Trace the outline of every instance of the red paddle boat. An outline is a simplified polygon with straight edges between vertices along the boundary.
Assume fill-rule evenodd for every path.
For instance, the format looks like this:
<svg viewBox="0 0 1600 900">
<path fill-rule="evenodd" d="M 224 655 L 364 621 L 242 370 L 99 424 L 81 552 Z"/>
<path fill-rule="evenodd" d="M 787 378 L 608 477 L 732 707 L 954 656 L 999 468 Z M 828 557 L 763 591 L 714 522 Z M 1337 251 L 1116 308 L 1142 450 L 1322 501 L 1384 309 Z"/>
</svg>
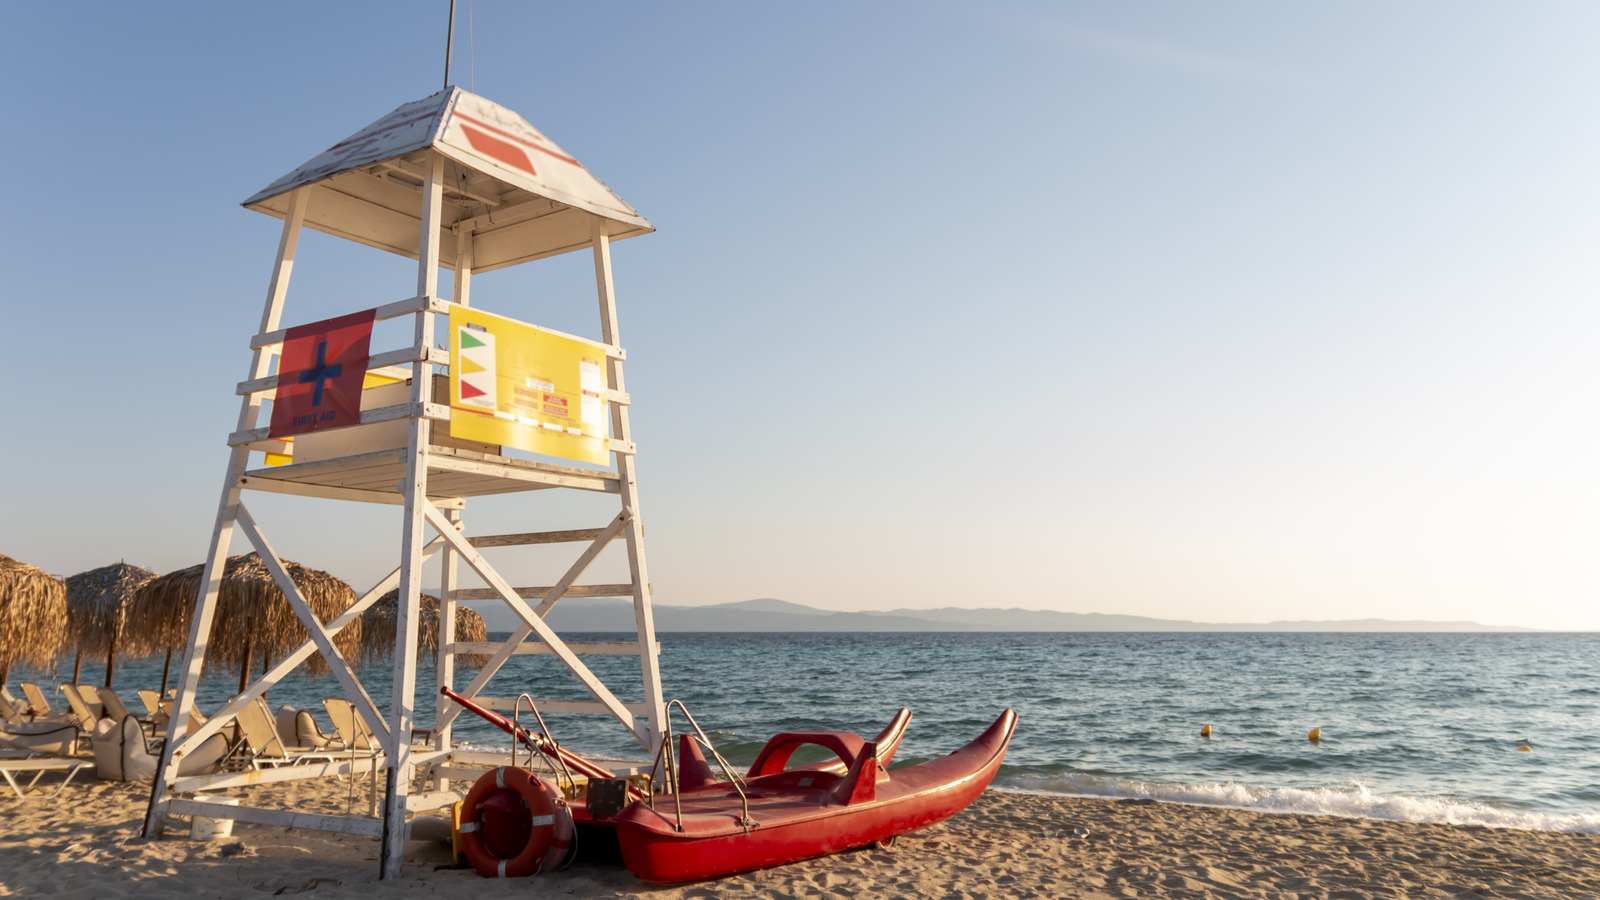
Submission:
<svg viewBox="0 0 1600 900">
<path fill-rule="evenodd" d="M 589 808 L 585 797 L 572 796 L 555 806 L 567 809 L 577 824 L 615 827 L 626 866 L 644 881 L 663 884 L 690 882 L 797 861 L 873 844 L 888 846 L 896 836 L 946 819 L 970 805 L 995 777 L 1015 729 L 1016 715 L 1008 709 L 976 740 L 947 756 L 888 772 L 887 767 L 903 739 L 912 714 L 903 708 L 872 742 L 852 733 L 827 731 L 787 732 L 771 737 L 745 776 L 739 776 L 712 750 L 724 778 L 719 781 L 691 733 L 680 734 L 676 766 L 663 748 L 669 793 L 651 795 L 629 783 L 624 806 L 612 816 Z M 617 780 L 611 772 L 557 745 L 546 732 L 533 733 L 443 687 L 441 692 L 540 753 L 561 769 L 596 780 Z M 559 852 L 542 841 L 529 841 L 508 867 L 549 871 L 534 858 Z M 826 750 L 833 759 L 808 765 L 788 766 L 796 751 L 808 745 Z M 514 847 L 485 853 L 479 872 L 509 875 L 502 856 Z M 497 769 L 479 781 L 486 797 L 498 796 L 488 782 L 522 770 Z"/>
<path fill-rule="evenodd" d="M 1016 715 L 1008 708 L 979 738 L 947 756 L 887 773 L 878 747 L 854 734 L 839 732 L 786 732 L 771 738 L 741 784 L 708 780 L 709 769 L 694 751 L 682 762 L 677 793 L 632 802 L 614 820 L 626 866 L 644 881 L 663 884 L 690 882 L 802 860 L 877 843 L 886 846 L 895 836 L 942 821 L 971 804 L 996 774 L 1015 728 Z M 832 752 L 845 769 L 842 775 L 815 767 L 784 769 L 795 749 L 812 744 Z"/>
</svg>

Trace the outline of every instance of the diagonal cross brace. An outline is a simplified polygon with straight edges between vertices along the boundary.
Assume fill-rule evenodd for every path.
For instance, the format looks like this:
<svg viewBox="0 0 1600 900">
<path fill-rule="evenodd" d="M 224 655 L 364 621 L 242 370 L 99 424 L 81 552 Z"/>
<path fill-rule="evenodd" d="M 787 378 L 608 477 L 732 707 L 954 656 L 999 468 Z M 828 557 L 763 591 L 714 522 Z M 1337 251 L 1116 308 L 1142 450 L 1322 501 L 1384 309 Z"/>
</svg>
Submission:
<svg viewBox="0 0 1600 900">
<path fill-rule="evenodd" d="M 552 652 L 631 733 L 635 733 L 632 713 L 568 647 L 542 619 L 489 564 L 458 529 L 427 499 L 422 497 L 422 510 L 429 523 L 482 579 L 499 593 L 508 607 L 551 648 Z"/>
<path fill-rule="evenodd" d="M 598 556 L 621 532 L 628 519 L 620 513 L 607 527 L 602 530 L 557 583 L 548 592 L 534 612 L 541 620 L 558 601 L 565 592 L 587 569 Z M 530 625 L 522 624 L 500 647 L 482 667 L 464 692 L 464 696 L 475 697 L 510 658 L 516 650 L 534 630 Z M 436 731 L 452 723 L 462 709 L 448 700 L 445 710 L 434 727 Z"/>
<path fill-rule="evenodd" d="M 308 638 L 301 646 L 281 660 L 257 681 L 249 686 L 209 719 L 175 742 L 175 755 L 188 752 L 226 725 L 240 711 L 297 667 L 317 649 L 315 642 Z M 336 635 L 351 622 L 361 615 L 398 581 L 400 572 L 397 568 L 373 587 L 348 609 L 325 626 L 326 634 Z M 443 545 L 443 538 L 437 538 L 424 548 L 424 559 L 431 558 Z"/>
<path fill-rule="evenodd" d="M 243 709 L 259 697 L 317 651 L 317 643 L 307 637 L 306 642 L 269 669 L 265 674 L 212 716 L 175 743 L 173 751 L 174 756 L 195 749 L 204 740 L 220 730 Z M 326 626 L 326 634 L 337 634 L 375 603 L 400 579 L 400 570 L 396 569 L 381 581 Z M 422 551 L 422 559 L 430 559 L 446 542 L 441 538 L 434 538 Z"/>
<path fill-rule="evenodd" d="M 300 593 L 298 587 L 285 569 L 248 511 L 240 503 L 237 513 L 238 524 L 242 526 L 247 537 L 258 553 L 335 676 L 351 699 L 359 698 L 365 702 L 353 704 L 383 745 L 386 752 L 394 753 L 393 739 L 375 704 L 360 683 L 350 671 L 346 662 Z M 409 648 L 396 648 L 397 653 L 404 652 Z"/>
</svg>

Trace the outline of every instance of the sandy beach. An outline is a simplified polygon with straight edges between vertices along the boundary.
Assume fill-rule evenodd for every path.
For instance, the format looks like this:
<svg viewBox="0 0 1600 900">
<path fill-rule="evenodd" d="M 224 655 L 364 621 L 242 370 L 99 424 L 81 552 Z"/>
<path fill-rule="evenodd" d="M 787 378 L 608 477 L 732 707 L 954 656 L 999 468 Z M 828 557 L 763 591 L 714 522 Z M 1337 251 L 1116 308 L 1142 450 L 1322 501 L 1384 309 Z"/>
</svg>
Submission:
<svg viewBox="0 0 1600 900">
<path fill-rule="evenodd" d="M 643 884 L 614 859 L 584 860 L 554 877 L 498 883 L 452 867 L 448 847 L 409 842 L 401 880 L 378 881 L 375 840 L 238 823 L 229 840 L 191 841 L 185 819 L 173 818 L 168 837 L 149 841 L 137 836 L 147 797 L 146 784 L 97 782 L 92 776 L 52 800 L 0 800 L 0 896 L 91 898 L 174 894 L 188 897 L 311 896 L 335 898 L 455 895 L 524 896 L 531 890 L 560 896 L 682 898 L 723 897 L 793 898 L 808 897 L 1315 898 L 1459 897 L 1580 898 L 1600 896 L 1600 836 L 1252 812 L 1141 801 L 1067 798 L 990 791 L 968 810 L 940 825 L 901 838 L 891 850 L 869 849 L 694 885 L 661 888 Z M 345 784 L 304 783 L 260 788 L 258 798 L 310 811 L 344 812 L 351 801 Z"/>
</svg>

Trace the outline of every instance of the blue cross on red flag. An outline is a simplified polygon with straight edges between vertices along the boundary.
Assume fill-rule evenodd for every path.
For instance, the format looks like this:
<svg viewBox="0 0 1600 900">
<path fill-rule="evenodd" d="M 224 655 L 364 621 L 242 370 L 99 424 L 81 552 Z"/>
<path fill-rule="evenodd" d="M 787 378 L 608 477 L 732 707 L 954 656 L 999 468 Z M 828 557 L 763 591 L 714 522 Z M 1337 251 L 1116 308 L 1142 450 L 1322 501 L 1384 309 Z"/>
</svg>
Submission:
<svg viewBox="0 0 1600 900">
<path fill-rule="evenodd" d="M 269 434 L 275 438 L 356 424 L 360 413 L 360 397 L 369 358 L 370 337 L 376 309 L 369 310 L 287 329 L 279 364 L 279 380 L 274 399 Z"/>
</svg>

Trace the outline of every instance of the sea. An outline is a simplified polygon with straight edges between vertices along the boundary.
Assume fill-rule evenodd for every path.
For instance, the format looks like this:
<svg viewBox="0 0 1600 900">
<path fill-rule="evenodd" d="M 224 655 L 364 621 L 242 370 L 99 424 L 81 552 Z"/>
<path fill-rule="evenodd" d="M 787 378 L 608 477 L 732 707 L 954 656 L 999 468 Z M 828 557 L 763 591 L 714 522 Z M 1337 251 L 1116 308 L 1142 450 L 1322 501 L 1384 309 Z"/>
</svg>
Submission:
<svg viewBox="0 0 1600 900">
<path fill-rule="evenodd" d="M 871 737 L 904 705 L 915 713 L 896 766 L 947 754 L 975 737 L 1008 706 L 1019 714 L 1019 726 L 993 789 L 1073 796 L 1134 798 L 1265 811 L 1600 834 L 1600 633 L 663 633 L 660 662 L 665 698 L 680 699 L 730 763 L 747 766 L 770 735 L 784 730 L 847 730 Z M 550 715 L 546 723 L 563 745 L 612 762 L 648 763 L 652 755 L 609 717 Z M 553 656 L 518 656 L 491 680 L 488 695 L 588 699 Z M 314 709 L 328 728 L 318 700 L 339 690 L 333 678 L 296 675 L 271 690 L 269 702 Z M 643 696 L 637 657 L 589 656 L 584 660 L 628 701 Z M 159 685 L 162 660 L 119 663 L 115 684 L 136 709 L 135 688 Z M 506 735 L 465 714 L 455 728 L 456 741 L 487 748 L 507 747 Z M 214 712 L 237 687 L 237 675 L 207 674 L 198 698 L 203 711 Z M 435 680 L 430 666 L 419 673 L 416 709 L 420 728 L 433 720 Z M 391 700 L 390 669 L 377 665 L 360 673 L 368 692 L 386 710 Z M 70 658 L 39 679 L 70 677 Z M 101 667 L 86 662 L 81 680 L 98 683 Z M 568 640 L 617 640 L 617 634 L 573 635 Z M 475 670 L 462 666 L 456 684 L 465 685 Z"/>
</svg>

